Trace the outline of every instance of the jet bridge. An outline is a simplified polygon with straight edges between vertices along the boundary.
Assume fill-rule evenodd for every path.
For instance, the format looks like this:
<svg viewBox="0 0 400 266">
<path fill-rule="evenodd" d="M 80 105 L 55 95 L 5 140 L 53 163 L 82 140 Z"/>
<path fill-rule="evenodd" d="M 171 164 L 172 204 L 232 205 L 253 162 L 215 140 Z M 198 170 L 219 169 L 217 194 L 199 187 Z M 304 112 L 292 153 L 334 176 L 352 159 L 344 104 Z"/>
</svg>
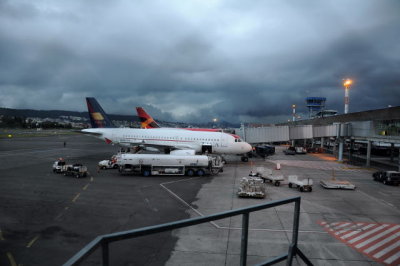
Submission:
<svg viewBox="0 0 400 266">
<path fill-rule="evenodd" d="M 363 141 L 367 143 L 367 152 L 366 165 L 370 167 L 372 142 L 389 143 L 393 152 L 395 144 L 400 144 L 400 107 L 393 107 L 391 108 L 355 113 L 351 113 L 347 115 L 341 115 L 319 119 L 314 119 L 285 123 L 278 125 L 259 127 L 247 127 L 243 126 L 236 130 L 236 134 L 241 136 L 245 141 L 254 145 L 267 143 L 280 142 L 285 142 L 302 140 L 306 143 L 315 143 L 316 140 L 320 141 L 322 148 L 325 142 L 330 143 L 332 139 L 334 152 L 336 151 L 336 146 L 338 146 L 338 162 L 343 160 L 344 145 L 347 141 L 352 148 L 355 141 Z M 400 156 L 398 166 L 400 171 Z M 393 154 L 390 160 L 393 161 Z"/>
</svg>

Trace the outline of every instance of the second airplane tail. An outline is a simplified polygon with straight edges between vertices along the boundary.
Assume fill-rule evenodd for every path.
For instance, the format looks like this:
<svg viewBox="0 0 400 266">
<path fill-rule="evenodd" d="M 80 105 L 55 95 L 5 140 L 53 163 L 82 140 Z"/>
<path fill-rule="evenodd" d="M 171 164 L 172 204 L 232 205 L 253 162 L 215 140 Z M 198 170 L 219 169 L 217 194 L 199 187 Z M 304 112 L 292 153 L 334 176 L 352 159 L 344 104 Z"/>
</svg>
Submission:
<svg viewBox="0 0 400 266">
<path fill-rule="evenodd" d="M 115 128 L 116 126 L 114 125 L 100 105 L 94 97 L 87 97 L 86 100 L 90 119 L 92 128 Z"/>
<path fill-rule="evenodd" d="M 148 113 L 141 107 L 136 107 L 136 110 L 139 118 L 141 122 L 141 128 L 160 128 L 160 127 Z"/>
</svg>

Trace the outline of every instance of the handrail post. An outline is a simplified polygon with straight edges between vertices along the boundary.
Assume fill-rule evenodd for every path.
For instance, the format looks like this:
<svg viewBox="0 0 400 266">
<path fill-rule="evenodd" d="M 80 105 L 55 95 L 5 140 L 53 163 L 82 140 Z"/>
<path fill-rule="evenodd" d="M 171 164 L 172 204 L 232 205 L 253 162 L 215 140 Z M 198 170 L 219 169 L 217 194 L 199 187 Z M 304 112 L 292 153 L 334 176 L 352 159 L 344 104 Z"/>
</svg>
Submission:
<svg viewBox="0 0 400 266">
<path fill-rule="evenodd" d="M 102 256 L 103 266 L 109 266 L 109 244 L 108 242 L 103 240 L 101 244 L 102 248 Z"/>
<path fill-rule="evenodd" d="M 300 199 L 301 201 L 300 197 L 299 199 L 295 201 L 294 219 L 293 222 L 292 241 L 292 242 L 289 247 L 287 263 L 287 265 L 292 265 L 293 257 L 294 256 L 295 256 L 297 252 L 298 232 L 299 228 L 300 208 Z"/>
<path fill-rule="evenodd" d="M 240 265 L 243 266 L 245 266 L 247 262 L 247 255 L 248 237 L 249 218 L 249 213 L 247 212 L 242 215 L 242 227 L 241 246 Z"/>
</svg>

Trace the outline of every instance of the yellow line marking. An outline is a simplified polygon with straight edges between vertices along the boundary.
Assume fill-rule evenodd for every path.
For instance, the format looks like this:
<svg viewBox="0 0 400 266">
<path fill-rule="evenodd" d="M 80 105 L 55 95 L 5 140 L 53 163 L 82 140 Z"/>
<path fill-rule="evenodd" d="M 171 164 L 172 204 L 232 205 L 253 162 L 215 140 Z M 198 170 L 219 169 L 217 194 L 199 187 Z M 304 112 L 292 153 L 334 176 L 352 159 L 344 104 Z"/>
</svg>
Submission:
<svg viewBox="0 0 400 266">
<path fill-rule="evenodd" d="M 40 235 L 37 236 L 34 238 L 28 243 L 26 247 L 29 248 L 38 240 L 39 236 Z"/>
<path fill-rule="evenodd" d="M 0 241 L 4 241 L 5 239 L 3 236 L 3 234 L 1 230 L 0 231 Z"/>
<path fill-rule="evenodd" d="M 10 252 L 7 252 L 7 256 L 9 260 L 11 266 L 17 266 L 17 265 L 13 256 Z"/>
<path fill-rule="evenodd" d="M 83 188 L 83 190 L 86 190 L 88 188 L 89 184 L 86 184 Z"/>
<path fill-rule="evenodd" d="M 79 198 L 80 194 L 79 192 L 72 200 L 72 202 L 74 202 Z"/>
</svg>

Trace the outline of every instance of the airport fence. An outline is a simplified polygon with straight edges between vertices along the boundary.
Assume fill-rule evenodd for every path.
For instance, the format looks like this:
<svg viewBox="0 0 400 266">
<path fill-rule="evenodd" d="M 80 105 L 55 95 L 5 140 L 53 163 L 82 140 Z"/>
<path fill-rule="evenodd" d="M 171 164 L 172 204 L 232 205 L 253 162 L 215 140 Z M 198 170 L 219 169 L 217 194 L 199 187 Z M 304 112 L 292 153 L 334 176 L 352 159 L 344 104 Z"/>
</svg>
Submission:
<svg viewBox="0 0 400 266">
<path fill-rule="evenodd" d="M 298 237 L 300 210 L 300 205 L 301 197 L 293 197 L 286 199 L 273 201 L 266 203 L 224 212 L 206 216 L 188 219 L 152 226 L 131 230 L 109 234 L 98 236 L 63 265 L 65 266 L 74 265 L 78 265 L 98 248 L 101 247 L 102 259 L 102 265 L 108 266 L 110 259 L 109 244 L 113 242 L 129 239 L 172 230 L 204 223 L 240 215 L 242 215 L 242 229 L 241 242 L 240 265 L 247 265 L 247 253 L 248 241 L 249 221 L 250 213 L 257 211 L 295 202 L 293 222 L 292 238 L 288 248 L 288 252 L 263 262 L 257 265 L 272 265 L 285 260 L 287 265 L 292 265 L 293 257 L 297 255 L 301 258 L 306 265 L 313 265 L 305 255 L 300 250 L 297 245 Z"/>
</svg>

